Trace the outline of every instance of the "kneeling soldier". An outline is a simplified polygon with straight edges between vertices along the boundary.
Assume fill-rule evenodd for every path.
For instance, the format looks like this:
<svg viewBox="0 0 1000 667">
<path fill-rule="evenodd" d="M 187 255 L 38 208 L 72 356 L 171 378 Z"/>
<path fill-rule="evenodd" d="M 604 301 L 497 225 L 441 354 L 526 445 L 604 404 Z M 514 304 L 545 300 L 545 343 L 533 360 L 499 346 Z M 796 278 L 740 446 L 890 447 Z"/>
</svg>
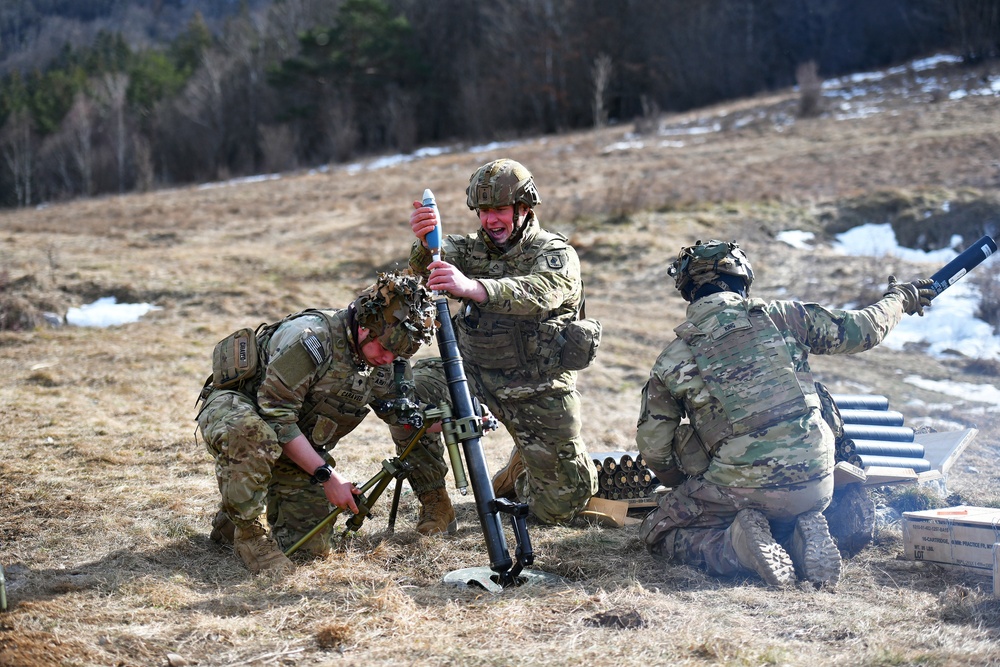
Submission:
<svg viewBox="0 0 1000 667">
<path fill-rule="evenodd" d="M 214 461 L 222 502 L 213 522 L 212 540 L 231 544 L 251 572 L 290 572 L 294 567 L 282 551 L 293 545 L 332 510 L 331 505 L 357 513 L 354 496 L 361 492 L 335 470 L 331 451 L 341 439 L 359 425 L 372 408 L 390 426 L 398 448 L 407 439 L 406 428 L 395 424 L 399 415 L 385 406 L 398 395 L 392 364 L 397 357 L 408 358 L 433 337 L 435 310 L 430 293 L 417 277 L 406 274 L 384 274 L 345 310 L 308 310 L 288 316 L 274 325 L 234 333 L 216 347 L 213 374 L 202 393 L 204 401 L 196 421 Z M 415 469 L 409 480 L 428 511 L 422 510 L 418 531 L 427 534 L 443 531 L 454 524 L 454 511 L 443 488 L 446 469 L 441 451 L 418 447 L 408 459 Z M 311 539 L 303 549 L 317 556 L 329 551 L 332 526 Z"/>
<path fill-rule="evenodd" d="M 703 242 L 682 249 L 669 271 L 687 305 L 687 320 L 674 330 L 678 337 L 661 352 L 644 387 L 636 438 L 639 450 L 660 481 L 674 488 L 658 500 L 658 507 L 645 518 L 639 534 L 653 554 L 675 562 L 701 566 L 717 576 L 753 571 L 772 586 L 790 583 L 796 575 L 817 586 L 835 586 L 841 574 L 841 557 L 822 514 L 833 494 L 834 436 L 822 415 L 821 402 L 808 361 L 809 354 L 853 354 L 877 346 L 906 314 L 922 314 L 933 295 L 928 278 L 900 284 L 891 276 L 885 297 L 861 310 L 831 310 L 814 303 L 760 300 L 748 297 L 754 274 L 749 260 L 737 243 Z"/>
</svg>

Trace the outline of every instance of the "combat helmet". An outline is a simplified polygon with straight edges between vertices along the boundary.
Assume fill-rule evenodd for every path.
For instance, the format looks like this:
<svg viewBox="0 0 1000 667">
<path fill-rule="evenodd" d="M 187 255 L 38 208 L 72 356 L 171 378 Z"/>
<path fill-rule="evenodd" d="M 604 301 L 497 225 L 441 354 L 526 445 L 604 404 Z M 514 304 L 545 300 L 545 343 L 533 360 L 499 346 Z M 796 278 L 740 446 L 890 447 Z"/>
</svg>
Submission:
<svg viewBox="0 0 1000 667">
<path fill-rule="evenodd" d="M 417 276 L 408 271 L 380 273 L 376 282 L 365 290 L 352 304 L 358 326 L 369 330 L 385 348 L 400 357 L 409 358 L 424 344 L 431 342 L 436 324 L 436 309 L 432 294 Z"/>
<path fill-rule="evenodd" d="M 504 158 L 492 161 L 480 167 L 471 177 L 467 191 L 467 206 L 472 210 L 483 208 L 497 208 L 522 203 L 533 209 L 541 201 L 530 171 L 519 162 Z"/>
<path fill-rule="evenodd" d="M 675 286 L 681 293 L 684 299 L 690 302 L 698 289 L 707 284 L 715 285 L 723 290 L 734 290 L 730 275 L 742 281 L 745 293 L 748 293 L 754 278 L 754 273 L 748 257 L 735 241 L 727 242 L 712 240 L 705 242 L 698 240 L 695 245 L 683 248 L 667 271 L 675 280 Z"/>
</svg>

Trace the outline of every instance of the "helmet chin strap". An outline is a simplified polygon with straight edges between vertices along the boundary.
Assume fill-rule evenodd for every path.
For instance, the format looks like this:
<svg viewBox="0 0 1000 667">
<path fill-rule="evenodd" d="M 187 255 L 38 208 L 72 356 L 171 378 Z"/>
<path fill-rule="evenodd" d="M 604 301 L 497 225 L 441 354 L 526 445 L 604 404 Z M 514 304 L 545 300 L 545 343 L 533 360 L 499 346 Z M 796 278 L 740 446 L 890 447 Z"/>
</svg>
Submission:
<svg viewBox="0 0 1000 667">
<path fill-rule="evenodd" d="M 519 212 L 522 205 L 520 202 L 515 202 L 514 207 L 513 230 L 510 237 L 504 245 L 507 247 L 512 247 L 518 243 L 523 236 L 524 229 L 527 227 L 530 217 L 534 215 L 533 210 L 529 208 L 522 221 L 521 216 Z"/>
</svg>

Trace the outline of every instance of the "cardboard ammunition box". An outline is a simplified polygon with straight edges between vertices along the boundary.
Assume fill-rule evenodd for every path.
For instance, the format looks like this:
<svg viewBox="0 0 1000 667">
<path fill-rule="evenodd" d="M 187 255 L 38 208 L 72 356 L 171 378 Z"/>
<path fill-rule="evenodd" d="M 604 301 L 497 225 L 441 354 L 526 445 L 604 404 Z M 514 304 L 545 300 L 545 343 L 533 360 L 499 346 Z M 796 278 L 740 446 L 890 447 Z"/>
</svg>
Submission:
<svg viewBox="0 0 1000 667">
<path fill-rule="evenodd" d="M 994 544 L 1000 543 L 1000 509 L 970 506 L 958 506 L 947 508 L 903 513 L 904 557 L 911 560 L 922 560 L 971 568 L 989 576 L 994 570 Z"/>
</svg>

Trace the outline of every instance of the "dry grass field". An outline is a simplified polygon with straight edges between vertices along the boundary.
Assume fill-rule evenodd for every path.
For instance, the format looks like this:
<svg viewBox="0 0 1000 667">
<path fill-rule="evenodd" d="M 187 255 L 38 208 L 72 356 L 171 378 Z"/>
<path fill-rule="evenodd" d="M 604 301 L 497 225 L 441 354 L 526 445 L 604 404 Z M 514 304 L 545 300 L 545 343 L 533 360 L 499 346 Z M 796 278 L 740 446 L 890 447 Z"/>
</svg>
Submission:
<svg viewBox="0 0 1000 667">
<path fill-rule="evenodd" d="M 0 666 L 323 665 L 983 665 L 1000 663 L 1000 604 L 988 582 L 929 564 L 901 560 L 901 533 L 891 526 L 878 531 L 876 542 L 848 561 L 837 591 L 769 590 L 757 579 L 716 580 L 695 569 L 656 562 L 643 550 L 634 526 L 619 530 L 587 525 L 531 529 L 537 570 L 561 576 L 563 586 L 522 586 L 496 594 L 451 586 L 441 580 L 451 570 L 489 564 L 472 500 L 454 495 L 461 525 L 457 537 L 424 537 L 414 532 L 416 501 L 406 493 L 394 536 L 386 534 L 387 497 L 364 528 L 324 561 L 299 560 L 296 575 L 280 581 L 251 577 L 233 554 L 208 540 L 217 495 L 209 456 L 194 434 L 194 404 L 216 341 L 232 331 L 309 307 L 342 307 L 382 269 L 404 263 L 411 240 L 406 222 L 411 203 L 428 187 L 436 192 L 447 232 L 470 232 L 476 220 L 463 204 L 468 176 L 480 163 L 505 155 L 533 169 L 543 200 L 538 210 L 544 225 L 568 235 L 582 255 L 590 314 L 603 320 L 606 334 L 596 363 L 579 378 L 586 409 L 585 436 L 592 451 L 632 448 L 640 388 L 655 358 L 683 316 L 683 305 L 665 274 L 678 248 L 699 238 L 739 239 L 755 262 L 757 297 L 810 299 L 838 306 L 876 295 L 889 273 L 925 276 L 937 267 L 837 255 L 827 246 L 832 233 L 862 222 L 909 221 L 916 237 L 944 231 L 978 236 L 982 219 L 953 213 L 984 205 L 1000 211 L 1000 102 L 996 96 L 955 99 L 916 93 L 908 73 L 879 94 L 880 114 L 795 120 L 796 96 L 788 92 L 660 119 L 665 127 L 719 124 L 715 133 L 632 136 L 633 126 L 519 141 L 482 152 L 454 151 L 376 169 L 333 169 L 260 181 L 185 188 L 0 212 L 0 296 L 9 320 L 0 340 L 0 557 L 8 578 L 9 611 L 0 614 Z M 835 392 L 884 394 L 908 419 L 943 430 L 976 425 L 980 432 L 947 479 L 951 499 L 974 504 L 1000 504 L 1000 414 L 981 403 L 936 394 L 901 382 L 908 375 L 982 385 L 996 384 L 998 362 L 931 358 L 918 348 L 898 352 L 880 348 L 857 357 L 815 358 L 814 369 Z M 57 312 L 107 296 L 161 307 L 136 323 L 105 329 L 44 326 L 39 311 Z M 337 447 L 339 468 L 362 482 L 392 450 L 385 427 L 373 416 Z M 773 238 L 783 229 L 813 230 L 820 241 L 814 251 L 797 250 Z M 502 431 L 483 438 L 492 471 L 505 461 L 511 443 Z M 941 80 L 956 89 L 989 74 L 955 69 Z M 940 214 L 942 201 L 968 204 Z M 996 260 L 979 271 L 1000 271 Z"/>
</svg>

